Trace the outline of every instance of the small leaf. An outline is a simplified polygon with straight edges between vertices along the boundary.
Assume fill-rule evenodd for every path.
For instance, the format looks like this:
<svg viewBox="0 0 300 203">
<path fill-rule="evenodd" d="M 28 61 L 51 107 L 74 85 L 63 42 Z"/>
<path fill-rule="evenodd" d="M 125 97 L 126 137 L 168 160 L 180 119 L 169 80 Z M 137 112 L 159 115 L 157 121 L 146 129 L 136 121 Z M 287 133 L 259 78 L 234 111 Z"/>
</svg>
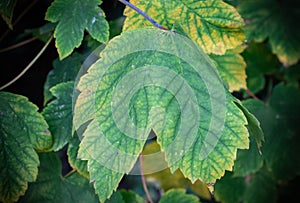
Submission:
<svg viewBox="0 0 300 203">
<path fill-rule="evenodd" d="M 56 38 L 56 46 L 58 50 L 59 56 L 61 60 L 71 54 L 75 47 L 79 47 L 83 39 L 85 28 L 91 36 L 100 42 L 104 43 L 108 40 L 109 34 L 109 27 L 108 23 L 105 18 L 105 14 L 99 6 L 97 6 L 103 2 L 100 0 L 55 0 L 48 9 L 46 13 L 46 20 L 54 23 L 58 22 L 57 26 L 54 33 L 54 37 Z"/>
<path fill-rule="evenodd" d="M 300 2 L 293 0 L 280 1 L 266 0 L 253 0 L 249 1 L 241 1 L 238 7 L 240 13 L 245 19 L 247 23 L 245 29 L 247 39 L 252 40 L 252 39 L 258 42 L 263 42 L 267 37 L 268 39 L 273 53 L 277 55 L 279 59 L 285 66 L 289 66 L 297 63 L 300 57 L 300 45 L 299 41 L 300 37 L 300 31 L 299 26 L 294 26 L 297 25 L 300 17 L 299 10 Z"/>
<path fill-rule="evenodd" d="M 175 22 L 179 23 L 190 38 L 194 41 L 208 54 L 213 53 L 213 54 L 224 55 L 227 49 L 232 49 L 242 44 L 245 39 L 243 31 L 241 29 L 244 23 L 241 17 L 235 8 L 225 3 L 221 0 L 210 0 L 202 1 L 187 0 L 183 1 L 165 0 L 164 1 L 158 0 L 144 1 L 132 0 L 131 3 L 138 7 L 155 20 L 162 25 L 170 29 Z M 123 14 L 127 17 L 124 23 L 124 30 L 129 30 L 151 26 L 151 24 L 138 13 L 130 8 L 126 8 Z"/>
<path fill-rule="evenodd" d="M 145 202 L 142 197 L 141 197 L 135 193 L 129 190 L 128 191 L 123 189 L 117 191 L 109 198 L 111 199 L 106 200 L 105 203 L 143 203 Z"/>
<path fill-rule="evenodd" d="M 195 196 L 190 194 L 185 194 L 185 190 L 181 189 L 171 189 L 173 190 L 169 190 L 160 200 L 159 203 L 172 203 L 176 202 L 185 203 L 199 203 L 199 199 Z"/>
<path fill-rule="evenodd" d="M 13 26 L 12 21 L 14 9 L 17 2 L 17 0 L 2 0 L 0 3 L 0 13 L 3 19 L 7 24 L 10 29 L 13 29 Z"/>
<path fill-rule="evenodd" d="M 87 178 L 89 178 L 89 175 L 87 167 L 87 161 L 81 160 L 77 157 L 78 155 L 78 153 L 80 141 L 76 133 L 71 140 L 69 140 L 68 148 L 67 151 L 68 159 L 69 163 L 73 169 L 75 169 L 78 173 Z"/>
<path fill-rule="evenodd" d="M 143 148 L 151 129 L 156 133 L 158 142 L 165 153 L 167 162 L 172 172 L 179 168 L 185 176 L 194 182 L 199 179 L 206 183 L 214 182 L 224 174 L 226 170 L 232 170 L 233 163 L 236 156 L 237 149 L 247 149 L 249 144 L 246 117 L 238 106 L 234 103 L 236 99 L 224 88 L 222 80 L 218 76 L 216 69 L 206 54 L 189 39 L 176 33 L 154 29 L 142 29 L 124 33 L 110 41 L 106 47 L 101 53 L 101 57 L 79 81 L 78 88 L 81 92 L 75 105 L 73 122 L 76 130 L 90 121 L 86 130 L 83 134 L 83 139 L 80 145 L 79 158 L 88 160 L 88 165 L 91 181 L 95 181 L 94 185 L 101 201 L 109 197 L 116 188 L 123 175 L 130 172 Z M 125 42 L 129 46 L 124 46 Z"/>
<path fill-rule="evenodd" d="M 59 157 L 54 153 L 43 153 L 39 155 L 41 163 L 39 169 L 39 173 L 36 182 L 30 184 L 28 190 L 24 196 L 20 199 L 19 203 L 34 202 L 74 202 L 76 199 L 76 202 L 82 202 L 97 203 L 98 199 L 94 192 L 93 188 L 85 178 L 76 173 L 72 173 L 67 177 L 62 177 L 61 174 L 62 166 Z"/>
<path fill-rule="evenodd" d="M 58 60 L 60 59 L 55 59 L 53 62 L 53 70 L 51 70 L 47 76 L 46 83 L 45 81 L 44 88 L 44 104 L 46 104 L 49 100 L 53 98 L 53 96 L 50 91 L 50 88 L 62 82 L 75 81 L 77 74 L 78 74 L 81 67 L 83 56 L 76 52 L 62 61 Z"/>
<path fill-rule="evenodd" d="M 29 182 L 34 182 L 37 176 L 39 161 L 38 156 L 35 150 L 42 151 L 49 150 L 52 144 L 52 139 L 46 122 L 40 113 L 37 112 L 38 107 L 28 101 L 28 99 L 22 96 L 0 91 L 0 173 L 0 201 L 7 202 L 17 201 L 21 195 L 25 193 Z"/>
<path fill-rule="evenodd" d="M 219 72 L 221 77 L 229 86 L 229 92 L 238 91 L 241 89 L 247 89 L 246 80 L 247 75 L 246 74 L 245 70 L 246 68 L 246 64 L 243 58 L 240 54 L 246 48 L 242 46 L 240 46 L 236 48 L 231 50 L 227 50 L 225 54 L 224 55 L 220 55 L 210 54 L 210 57 L 216 62 L 216 66 Z"/>
<path fill-rule="evenodd" d="M 72 101 L 74 82 L 68 82 L 64 83 L 60 83 L 49 90 L 56 99 L 50 102 L 44 109 L 42 113 L 46 120 L 49 125 L 49 128 L 53 136 L 53 143 L 52 150 L 57 151 L 64 147 L 72 137 Z"/>
</svg>

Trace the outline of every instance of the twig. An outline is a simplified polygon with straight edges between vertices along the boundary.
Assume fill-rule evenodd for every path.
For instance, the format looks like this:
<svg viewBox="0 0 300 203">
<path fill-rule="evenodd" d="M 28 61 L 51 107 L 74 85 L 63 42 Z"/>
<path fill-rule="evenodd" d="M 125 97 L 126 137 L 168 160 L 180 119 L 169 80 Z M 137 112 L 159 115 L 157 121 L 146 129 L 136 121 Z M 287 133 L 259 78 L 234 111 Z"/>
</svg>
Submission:
<svg viewBox="0 0 300 203">
<path fill-rule="evenodd" d="M 247 88 L 246 91 L 248 95 L 257 100 L 259 100 L 259 99 L 252 91 Z"/>
<path fill-rule="evenodd" d="M 151 198 L 150 194 L 147 187 L 143 171 L 142 159 L 142 155 L 140 155 L 139 157 L 139 161 L 140 171 L 143 187 L 145 192 L 148 200 L 148 202 L 153 203 L 152 199 Z"/>
<path fill-rule="evenodd" d="M 1 48 L 0 53 L 8 51 L 19 47 L 29 43 L 39 38 L 37 37 L 33 37 L 31 38 L 18 43 L 2 49 Z"/>
<path fill-rule="evenodd" d="M 48 46 L 52 40 L 53 39 L 53 35 L 52 35 L 41 50 L 30 63 L 26 66 L 24 70 L 20 73 L 12 80 L 6 84 L 1 87 L 0 86 L 0 90 L 1 90 L 7 87 L 12 84 L 22 76 L 26 73 L 27 69 L 28 71 L 31 66 L 32 68 L 32 66 L 42 54 Z"/>
<path fill-rule="evenodd" d="M 21 18 L 27 13 L 34 4 L 38 2 L 38 0 L 33 0 L 35 1 L 32 1 L 30 5 L 26 7 L 23 11 L 14 22 L 13 25 L 13 26 L 18 23 Z M 4 39 L 9 32 L 10 31 L 12 30 L 8 29 L 7 28 L 6 32 L 4 32 L 0 39 L 0 42 Z"/>
<path fill-rule="evenodd" d="M 125 0 L 118 0 L 118 1 L 127 6 L 128 6 L 139 13 L 140 14 L 155 26 L 160 29 L 165 30 L 169 30 L 158 23 L 153 19 L 137 7 L 132 4 L 129 2 Z"/>
</svg>

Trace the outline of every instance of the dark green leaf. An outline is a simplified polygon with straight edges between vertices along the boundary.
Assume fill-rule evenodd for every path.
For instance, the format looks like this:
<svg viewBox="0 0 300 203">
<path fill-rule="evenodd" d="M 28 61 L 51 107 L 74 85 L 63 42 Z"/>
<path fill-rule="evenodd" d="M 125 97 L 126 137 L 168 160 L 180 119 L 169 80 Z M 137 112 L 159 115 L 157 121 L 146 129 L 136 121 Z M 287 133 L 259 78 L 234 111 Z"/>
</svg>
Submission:
<svg viewBox="0 0 300 203">
<path fill-rule="evenodd" d="M 300 1 L 290 0 L 281 1 L 267 0 L 246 0 L 248 1 L 243 1 L 239 4 L 238 8 L 241 14 L 247 23 L 245 29 L 248 41 L 253 39 L 258 42 L 262 42 L 268 38 L 269 42 L 271 46 L 272 52 L 276 54 L 281 62 L 286 66 L 296 64 L 300 57 L 300 31 L 299 26 L 297 26 L 300 19 L 300 14 L 299 10 L 300 6 Z"/>
<path fill-rule="evenodd" d="M 47 76 L 46 83 L 45 81 L 44 88 L 44 104 L 46 104 L 53 96 L 50 91 L 50 88 L 60 83 L 70 81 L 75 81 L 77 75 L 81 67 L 83 57 L 82 55 L 75 52 L 70 56 L 62 61 L 58 60 L 60 59 L 55 59 L 53 62 L 53 70 L 51 70 Z"/>
<path fill-rule="evenodd" d="M 187 194 L 186 195 L 185 190 L 181 189 L 171 189 L 160 199 L 159 203 L 172 203 L 176 202 L 185 203 L 198 203 L 200 202 L 198 198 L 195 196 L 191 194 Z"/>
<path fill-rule="evenodd" d="M 79 47 L 83 39 L 84 31 L 87 30 L 91 36 L 100 42 L 104 43 L 108 40 L 109 36 L 109 27 L 108 23 L 105 18 L 105 14 L 99 6 L 103 2 L 100 0 L 55 0 L 48 9 L 46 13 L 46 19 L 53 23 L 58 22 L 57 26 L 54 33 L 54 37 L 56 38 L 56 46 L 58 50 L 60 60 L 66 57 L 71 54 L 75 47 Z"/>
<path fill-rule="evenodd" d="M 48 129 L 48 125 L 40 113 L 37 112 L 38 107 L 28 101 L 28 99 L 22 96 L 0 91 L 0 170 L 0 201 L 7 202 L 17 201 L 19 197 L 24 194 L 27 188 L 27 183 L 35 181 L 37 176 L 39 163 L 38 156 L 35 150 L 41 151 L 50 150 L 52 143 L 52 138 Z"/>
<path fill-rule="evenodd" d="M 72 137 L 72 101 L 74 82 L 67 82 L 65 83 L 61 83 L 57 85 L 50 89 L 50 91 L 55 98 L 55 99 L 48 104 L 44 109 L 42 113 L 44 115 L 45 119 L 49 125 L 49 128 L 53 136 L 53 143 L 52 150 L 57 151 L 64 147 Z"/>
<path fill-rule="evenodd" d="M 54 153 L 43 153 L 39 155 L 41 163 L 39 169 L 39 173 L 36 182 L 30 184 L 25 196 L 20 199 L 20 203 L 32 202 L 37 203 L 41 203 L 48 202 L 46 203 L 59 202 L 80 202 L 97 203 L 98 199 L 94 192 L 93 188 L 85 178 L 76 173 L 73 173 L 67 177 L 62 177 L 61 174 L 62 166 L 59 157 Z"/>
</svg>

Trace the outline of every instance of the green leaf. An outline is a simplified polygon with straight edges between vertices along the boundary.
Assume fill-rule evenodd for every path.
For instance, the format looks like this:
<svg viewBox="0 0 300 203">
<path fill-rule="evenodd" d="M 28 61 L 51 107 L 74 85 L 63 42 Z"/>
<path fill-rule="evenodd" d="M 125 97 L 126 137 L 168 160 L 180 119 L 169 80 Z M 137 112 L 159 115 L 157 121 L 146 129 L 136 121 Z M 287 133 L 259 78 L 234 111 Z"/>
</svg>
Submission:
<svg viewBox="0 0 300 203">
<path fill-rule="evenodd" d="M 35 150 L 42 151 L 49 150 L 52 144 L 52 139 L 46 122 L 40 113 L 37 112 L 38 107 L 28 101 L 28 99 L 22 96 L 6 92 L 0 92 L 0 173 L 0 201 L 7 202 L 17 201 L 21 195 L 25 193 L 29 182 L 34 182 L 37 176 L 39 161 L 38 156 Z"/>
<path fill-rule="evenodd" d="M 216 182 L 215 187 L 214 196 L 217 201 L 224 203 L 234 203 L 243 202 L 243 195 L 246 188 L 245 182 L 245 178 L 239 177 L 234 177 L 232 173 L 228 172 L 226 172 L 226 174 L 221 179 Z"/>
<path fill-rule="evenodd" d="M 0 13 L 2 17 L 2 18 L 7 24 L 10 29 L 13 29 L 13 26 L 12 21 L 14 9 L 17 2 L 17 0 L 2 0 L 0 3 Z"/>
<path fill-rule="evenodd" d="M 61 174 L 62 166 L 59 157 L 54 153 L 43 153 L 39 155 L 41 164 L 39 168 L 39 173 L 36 182 L 30 184 L 28 190 L 25 195 L 18 201 L 22 203 L 29 202 L 74 202 L 76 199 L 76 202 L 90 202 L 88 203 L 98 202 L 98 199 L 94 192 L 93 188 L 85 178 L 76 173 L 72 173 L 67 177 L 62 177 Z"/>
<path fill-rule="evenodd" d="M 199 179 L 206 183 L 213 182 L 224 174 L 226 170 L 232 170 L 233 163 L 236 156 L 237 149 L 247 149 L 249 144 L 246 118 L 240 108 L 234 103 L 235 99 L 225 88 L 208 56 L 189 39 L 175 33 L 156 29 L 143 29 L 124 33 L 120 36 L 113 39 L 101 53 L 101 57 L 80 80 L 78 87 L 81 92 L 75 105 L 74 114 L 74 125 L 77 130 L 87 122 L 91 121 L 83 135 L 83 139 L 80 145 L 79 154 L 80 158 L 88 160 L 88 166 L 92 181 L 95 181 L 95 188 L 102 202 L 109 197 L 118 184 L 124 174 L 129 173 L 142 150 L 151 129 L 155 131 L 162 149 L 166 154 L 166 159 L 173 173 L 178 167 L 185 177 L 189 178 L 193 182 Z M 124 46 L 125 42 L 129 46 Z"/>
<path fill-rule="evenodd" d="M 238 150 L 237 155 L 237 157 L 234 163 L 234 167 L 233 174 L 236 177 L 245 177 L 250 174 L 253 173 L 257 172 L 263 165 L 263 157 L 261 153 L 257 150 L 257 144 L 254 139 L 254 135 L 253 137 L 251 132 L 250 135 L 250 145 L 249 150 Z"/>
<path fill-rule="evenodd" d="M 44 104 L 46 104 L 49 100 L 53 98 L 53 96 L 50 91 L 50 88 L 60 83 L 70 81 L 75 81 L 77 74 L 78 74 L 81 67 L 83 56 L 76 52 L 72 54 L 72 55 L 61 61 L 59 59 L 55 59 L 53 62 L 53 70 L 51 70 L 47 76 L 46 83 L 45 81 L 44 88 Z"/>
<path fill-rule="evenodd" d="M 68 161 L 72 168 L 76 170 L 78 173 L 87 178 L 89 178 L 89 175 L 87 167 L 87 161 L 82 160 L 78 159 L 78 153 L 80 141 L 76 133 L 70 141 L 69 139 L 68 150 L 67 148 Z"/>
<path fill-rule="evenodd" d="M 232 49 L 242 44 L 245 39 L 244 34 L 241 28 L 244 24 L 241 17 L 235 8 L 225 3 L 221 0 L 203 0 L 199 1 L 189 0 L 184 1 L 164 0 L 165 1 L 158 0 L 144 1 L 132 0 L 130 2 L 142 10 L 160 24 L 170 29 L 175 22 L 179 23 L 190 38 L 194 41 L 203 49 L 205 53 L 221 55 L 225 54 L 227 49 Z M 130 30 L 145 27 L 149 27 L 152 25 L 138 13 L 130 8 L 126 8 L 124 14 L 127 17 L 125 21 L 123 30 Z"/>
<path fill-rule="evenodd" d="M 123 189 L 117 191 L 109 198 L 111 199 L 106 200 L 105 203 L 143 203 L 145 202 L 144 199 L 135 193 L 129 190 L 128 191 Z"/>
<path fill-rule="evenodd" d="M 190 194 L 185 194 L 185 190 L 181 189 L 171 189 L 173 190 L 169 190 L 160 200 L 159 203 L 171 203 L 175 202 L 186 203 L 199 203 L 199 199 L 195 196 Z"/>
<path fill-rule="evenodd" d="M 225 203 L 252 202 L 259 203 L 263 203 L 267 202 L 274 203 L 276 202 L 278 192 L 277 191 L 275 183 L 270 176 L 266 170 L 263 167 L 260 171 L 254 174 L 251 174 L 243 178 L 241 177 L 234 177 L 231 173 L 227 173 L 223 178 L 216 183 L 215 188 L 215 196 L 216 200 Z"/>
<path fill-rule="evenodd" d="M 85 28 L 91 36 L 100 42 L 104 43 L 108 40 L 109 34 L 109 27 L 108 23 L 105 18 L 105 14 L 99 6 L 103 2 L 100 0 L 55 0 L 48 9 L 46 13 L 46 20 L 54 23 L 58 22 L 57 26 L 54 33 L 54 37 L 56 38 L 56 46 L 58 50 L 60 60 L 66 57 L 71 54 L 75 47 L 78 48 L 80 45 L 83 39 Z"/>
<path fill-rule="evenodd" d="M 55 99 L 50 102 L 44 109 L 42 113 L 49 126 L 49 128 L 53 136 L 53 143 L 52 150 L 57 151 L 64 147 L 72 137 L 72 101 L 74 82 L 68 82 L 64 83 L 61 83 L 57 85 L 50 89 L 50 91 L 55 98 Z"/>
<path fill-rule="evenodd" d="M 250 44 L 247 48 L 242 54 L 246 62 L 247 66 L 246 70 L 247 78 L 247 85 L 248 89 L 252 91 L 253 93 L 257 93 L 265 87 L 265 79 L 264 75 L 269 75 L 275 72 L 277 67 L 279 63 L 276 56 L 270 52 L 269 48 L 264 44 L 263 43 L 257 44 L 259 43 L 250 43 Z"/>
<path fill-rule="evenodd" d="M 227 50 L 225 54 L 224 55 L 220 55 L 210 54 L 210 57 L 216 62 L 216 66 L 222 79 L 228 84 L 230 92 L 237 91 L 241 89 L 247 89 L 246 80 L 247 75 L 246 74 L 245 70 L 246 68 L 246 64 L 243 58 L 240 54 L 244 51 L 245 47 L 244 46 L 240 46 L 236 48 L 231 50 Z"/>
<path fill-rule="evenodd" d="M 262 153 L 268 169 L 274 178 L 281 181 L 288 180 L 299 174 L 300 170 L 300 159 L 298 155 L 300 152 L 298 144 L 299 142 L 299 129 L 298 127 L 300 103 L 300 93 L 298 89 L 294 87 L 285 86 L 281 84 L 276 86 L 270 99 L 270 105 L 265 105 L 260 102 L 252 100 L 248 100 L 242 103 L 257 116 L 261 122 L 261 126 L 265 133 L 265 142 L 262 148 Z"/>
<path fill-rule="evenodd" d="M 241 1 L 238 8 L 241 14 L 245 19 L 247 23 L 245 29 L 247 39 L 252 40 L 252 39 L 258 42 L 262 42 L 268 38 L 271 48 L 273 53 L 277 55 L 280 61 L 286 66 L 296 64 L 300 57 L 300 31 L 299 26 L 296 26 L 300 18 L 299 8 L 300 2 L 293 0 L 280 1 L 268 0 L 249 0 L 247 1 Z"/>
</svg>

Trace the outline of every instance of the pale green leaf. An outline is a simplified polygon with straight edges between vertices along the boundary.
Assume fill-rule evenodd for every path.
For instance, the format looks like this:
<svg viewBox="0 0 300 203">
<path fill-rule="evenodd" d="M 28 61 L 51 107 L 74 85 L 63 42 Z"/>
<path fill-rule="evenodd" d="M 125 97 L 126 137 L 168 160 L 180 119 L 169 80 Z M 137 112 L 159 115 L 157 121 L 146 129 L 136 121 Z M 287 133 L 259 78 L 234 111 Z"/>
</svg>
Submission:
<svg viewBox="0 0 300 203">
<path fill-rule="evenodd" d="M 60 60 L 66 57 L 71 54 L 75 47 L 78 48 L 82 42 L 85 30 L 87 30 L 92 37 L 100 42 L 107 42 L 109 35 L 109 27 L 108 23 L 105 18 L 105 14 L 99 6 L 103 2 L 100 0 L 55 0 L 48 9 L 46 13 L 46 20 L 53 22 L 58 22 L 57 26 L 54 33 L 54 37 L 56 38 L 56 46 L 58 50 Z"/>
<path fill-rule="evenodd" d="M 38 156 L 35 150 L 42 151 L 49 150 L 52 144 L 52 139 L 46 122 L 40 113 L 37 112 L 38 107 L 28 101 L 28 99 L 22 96 L 0 91 L 0 170 L 0 201 L 7 202 L 17 201 L 21 195 L 25 193 L 29 182 L 34 182 L 37 176 L 39 161 Z"/>
<path fill-rule="evenodd" d="M 163 31 L 156 29 L 142 29 L 124 33 L 120 36 L 113 39 L 101 53 L 101 57 L 80 80 L 78 87 L 81 93 L 76 102 L 74 113 L 74 125 L 77 130 L 89 121 L 91 121 L 83 135 L 83 139 L 80 145 L 79 153 L 80 159 L 87 159 L 91 180 L 95 182 L 95 188 L 102 202 L 109 197 L 116 188 L 123 175 L 129 173 L 142 150 L 151 129 L 155 130 L 161 149 L 165 152 L 167 161 L 173 173 L 178 167 L 185 177 L 189 178 L 193 182 L 199 179 L 206 183 L 214 182 L 224 174 L 226 170 L 232 170 L 233 163 L 236 156 L 237 149 L 247 149 L 249 144 L 246 117 L 235 103 L 236 99 L 226 90 L 214 66 L 208 56 L 189 39 L 173 32 Z M 125 42 L 129 46 L 124 46 Z"/>
<path fill-rule="evenodd" d="M 53 136 L 53 143 L 52 150 L 57 151 L 64 147 L 72 137 L 72 101 L 74 82 L 69 82 L 61 83 L 57 85 L 50 89 L 50 91 L 55 98 L 55 99 L 50 102 L 44 109 L 42 113 L 49 126 L 49 128 Z"/>
<path fill-rule="evenodd" d="M 210 54 L 210 57 L 216 62 L 216 66 L 222 79 L 228 84 L 230 92 L 237 91 L 241 89 L 247 89 L 246 80 L 247 76 L 245 71 L 246 67 L 246 64 L 243 58 L 240 54 L 245 48 L 244 46 L 240 46 L 234 49 L 228 50 L 227 50 L 225 54 L 224 55 L 220 55 Z"/>
<path fill-rule="evenodd" d="M 300 2 L 293 0 L 278 1 L 270 0 L 246 0 L 239 3 L 238 9 L 241 14 L 245 19 L 247 23 L 246 24 L 245 30 L 247 37 L 247 39 L 252 40 L 252 39 L 258 42 L 262 42 L 268 38 L 273 53 L 277 55 L 280 61 L 286 66 L 296 64 L 300 57 L 300 31 L 299 26 L 295 26 L 298 24 L 300 18 L 300 14 L 299 10 Z"/>
<path fill-rule="evenodd" d="M 85 178 L 76 173 L 72 173 L 67 177 L 62 177 L 61 172 L 62 168 L 60 158 L 54 153 L 43 153 L 39 155 L 41 163 L 39 169 L 39 173 L 36 182 L 30 184 L 28 190 L 24 196 L 20 199 L 19 203 L 33 202 L 37 203 L 64 202 L 82 202 L 97 203 L 99 198 L 95 195 L 93 188 Z"/>
<path fill-rule="evenodd" d="M 226 3 L 221 0 L 199 0 L 201 1 L 187 0 L 183 1 L 177 0 L 163 0 L 165 1 L 158 0 L 144 1 L 132 0 L 131 3 L 138 7 L 160 24 L 170 29 L 172 28 L 175 22 L 179 23 L 190 38 L 194 41 L 208 54 L 212 53 L 222 55 L 227 51 L 225 50 L 234 48 L 241 44 L 245 39 L 244 34 L 241 28 L 244 24 L 241 17 L 235 8 Z M 130 8 L 126 8 L 124 14 L 127 17 L 125 21 L 123 30 L 131 30 L 133 29 L 153 26 L 138 13 Z"/>
<path fill-rule="evenodd" d="M 169 190 L 160 200 L 159 203 L 172 203 L 176 202 L 185 203 L 198 203 L 200 202 L 198 198 L 195 196 L 191 194 L 187 194 L 186 195 L 185 190 L 181 189 L 171 189 L 173 190 Z"/>
</svg>

